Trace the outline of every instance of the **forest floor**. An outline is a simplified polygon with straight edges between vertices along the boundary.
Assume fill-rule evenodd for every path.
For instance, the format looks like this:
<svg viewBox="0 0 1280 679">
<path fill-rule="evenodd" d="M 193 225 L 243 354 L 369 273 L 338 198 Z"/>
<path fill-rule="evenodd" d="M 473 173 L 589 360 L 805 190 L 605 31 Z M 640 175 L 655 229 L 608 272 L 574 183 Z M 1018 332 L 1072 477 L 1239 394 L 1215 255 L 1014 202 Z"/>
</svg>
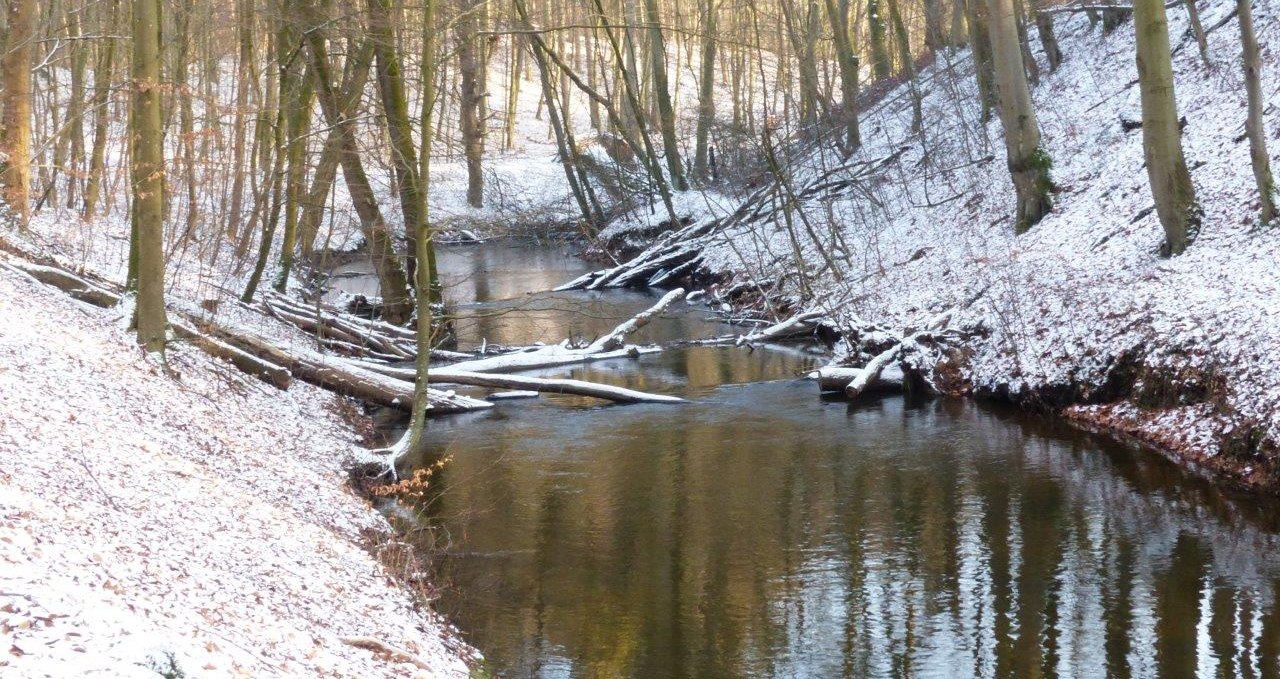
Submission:
<svg viewBox="0 0 1280 679">
<path fill-rule="evenodd" d="M 1011 221 L 1015 202 L 998 120 L 980 123 L 969 51 L 944 52 L 920 74 L 924 119 L 923 133 L 912 132 L 909 89 L 902 85 L 862 113 L 862 149 L 846 159 L 828 139 L 787 148 L 786 168 L 794 191 L 814 190 L 786 220 L 780 208 L 756 221 L 715 229 L 687 244 L 701 256 L 701 272 L 721 290 L 748 288 L 747 305 L 768 299 L 773 310 L 820 309 L 851 335 L 915 327 L 942 310 L 956 309 L 953 325 L 969 337 L 950 358 L 960 393 L 998 397 L 1140 438 L 1184 462 L 1246 486 L 1280 489 L 1280 226 L 1258 224 L 1258 200 L 1243 131 L 1245 104 L 1235 3 L 1215 0 L 1202 8 L 1213 65 L 1202 65 L 1181 7 L 1169 12 L 1179 113 L 1188 119 L 1182 141 L 1204 214 L 1203 229 L 1186 254 L 1169 260 L 1158 255 L 1163 233 L 1152 206 L 1140 131 L 1123 123 L 1141 119 L 1133 29 L 1129 22 L 1107 35 L 1081 14 L 1058 16 L 1057 32 L 1066 60 L 1051 74 L 1038 40 L 1032 40 L 1043 78 L 1032 90 L 1056 188 L 1054 210 L 1027 234 L 1016 237 Z M 1263 59 L 1268 136 L 1273 157 L 1280 145 L 1276 59 L 1269 51 Z M 658 216 L 611 225 L 605 237 L 642 247 L 650 242 Z M 1280 42 L 1280 14 L 1264 3 L 1255 21 L 1262 45 Z M 727 214 L 709 207 L 686 213 L 695 225 Z M 841 188 L 821 189 L 823 182 L 849 179 Z M 860 346 L 841 349 L 856 359 Z"/>
<path fill-rule="evenodd" d="M 452 630 L 392 579 L 387 553 L 400 549 L 382 516 L 348 487 L 348 469 L 361 455 L 360 437 L 341 412 L 349 406 L 333 395 L 301 382 L 282 392 L 180 343 L 171 346 L 165 366 L 143 356 L 123 325 L 124 310 L 90 307 L 10 270 L 0 268 L 0 621 L 0 675 L 7 677 L 153 676 L 179 670 L 189 676 L 467 676 L 469 651 Z M 350 643 L 352 638 L 371 638 L 414 655 L 417 663 Z"/>
</svg>

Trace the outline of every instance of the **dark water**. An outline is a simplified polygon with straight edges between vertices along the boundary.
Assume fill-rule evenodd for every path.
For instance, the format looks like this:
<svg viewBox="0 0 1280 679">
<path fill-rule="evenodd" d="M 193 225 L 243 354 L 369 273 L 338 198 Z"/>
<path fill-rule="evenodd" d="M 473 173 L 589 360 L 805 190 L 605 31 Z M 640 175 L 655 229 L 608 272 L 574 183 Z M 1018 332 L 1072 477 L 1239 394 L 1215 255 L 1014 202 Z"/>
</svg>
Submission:
<svg viewBox="0 0 1280 679">
<path fill-rule="evenodd" d="M 436 449 L 453 458 L 435 481 L 440 496 L 420 511 L 415 539 L 437 552 L 438 605 L 486 655 L 494 672 L 507 677 L 1280 677 L 1280 515 L 1274 502 L 1224 492 L 1155 456 L 1038 417 L 962 401 L 907 402 L 897 397 L 858 405 L 821 401 L 813 384 L 793 377 L 815 360 L 803 352 L 702 347 L 572 370 L 573 375 L 688 396 L 685 406 L 597 406 L 585 400 L 518 401 L 486 413 L 433 420 L 430 435 Z M 529 312 L 523 290 L 556 285 L 586 267 L 561 258 L 563 275 L 521 268 L 516 252 L 490 246 L 458 256 L 473 271 L 495 274 L 488 288 L 520 301 L 477 306 L 485 311 L 508 310 L 496 325 L 476 317 L 474 332 L 509 342 L 598 333 L 652 300 L 631 294 L 537 296 L 541 310 Z M 687 308 L 655 324 L 653 337 L 712 335 L 724 331 Z M 486 299 L 477 281 L 466 295 Z"/>
</svg>

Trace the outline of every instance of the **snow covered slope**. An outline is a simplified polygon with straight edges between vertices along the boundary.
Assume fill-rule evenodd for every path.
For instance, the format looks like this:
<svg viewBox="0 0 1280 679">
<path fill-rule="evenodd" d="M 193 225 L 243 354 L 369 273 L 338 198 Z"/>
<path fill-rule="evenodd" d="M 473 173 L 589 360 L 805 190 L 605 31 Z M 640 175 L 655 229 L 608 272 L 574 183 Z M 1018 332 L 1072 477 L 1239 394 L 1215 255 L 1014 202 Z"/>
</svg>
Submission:
<svg viewBox="0 0 1280 679">
<path fill-rule="evenodd" d="M 798 191 L 830 169 L 889 157 L 905 149 L 899 158 L 837 195 L 821 194 L 802 203 L 811 230 L 794 214 L 794 238 L 781 216 L 729 229 L 706 238 L 703 259 L 706 270 L 742 281 L 769 281 L 769 295 L 794 307 L 819 306 L 851 328 L 864 321 L 890 327 L 917 325 L 939 311 L 974 300 L 957 313 L 956 323 L 977 333 L 962 356 L 962 374 L 971 390 L 1053 407 L 1087 403 L 1072 415 L 1131 432 L 1246 482 L 1275 486 L 1280 455 L 1280 227 L 1257 224 L 1257 203 L 1243 130 L 1245 103 L 1234 2 L 1214 0 L 1201 5 L 1215 65 L 1205 70 L 1188 35 L 1185 10 L 1169 10 L 1179 111 L 1188 121 L 1183 144 L 1206 218 L 1201 236 L 1183 257 L 1162 259 L 1156 254 L 1162 239 L 1144 168 L 1141 130 L 1125 131 L 1120 121 L 1141 119 L 1132 22 L 1106 35 L 1082 14 L 1059 15 L 1057 30 L 1067 60 L 1051 75 L 1033 36 L 1044 77 L 1032 90 L 1058 190 L 1055 211 L 1023 237 L 1013 234 L 1014 189 L 1005 166 L 1000 124 L 979 125 L 968 51 L 943 54 L 923 74 L 925 133 L 911 134 L 908 88 L 900 87 L 863 114 L 864 147 L 847 161 L 829 147 L 799 155 L 790 167 Z M 1280 44 L 1280 4 L 1255 2 L 1272 152 L 1280 147 L 1275 44 Z M 824 264 L 824 250 L 844 275 L 839 281 Z M 612 236 L 638 225 L 615 224 Z M 839 170 L 832 177 L 850 177 L 854 170 Z"/>
<path fill-rule="evenodd" d="M 0 610 L 0 677 L 152 676 L 176 669 L 188 676 L 419 676 L 425 669 L 343 642 L 343 637 L 372 637 L 415 654 L 428 665 L 426 677 L 467 676 L 461 646 L 432 614 L 419 610 L 363 545 L 387 529 L 382 516 L 347 488 L 345 468 L 357 455 L 358 437 L 334 410 L 334 396 L 299 382 L 283 393 L 216 362 L 194 349 L 175 345 L 168 357 L 176 377 L 144 359 L 118 321 L 123 312 L 86 306 L 0 266 Z"/>
</svg>

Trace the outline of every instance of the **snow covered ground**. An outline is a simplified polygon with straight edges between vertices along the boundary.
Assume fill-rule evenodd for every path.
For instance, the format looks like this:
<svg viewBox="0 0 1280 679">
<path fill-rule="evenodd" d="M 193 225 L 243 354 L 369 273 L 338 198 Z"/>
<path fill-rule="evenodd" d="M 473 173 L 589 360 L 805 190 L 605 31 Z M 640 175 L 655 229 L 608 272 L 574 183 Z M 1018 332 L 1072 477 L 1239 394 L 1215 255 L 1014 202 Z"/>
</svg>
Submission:
<svg viewBox="0 0 1280 679">
<path fill-rule="evenodd" d="M 0 268 L 0 631 L 0 677 L 153 676 L 177 668 L 188 676 L 467 676 L 466 650 L 435 615 L 417 606 L 367 548 L 375 542 L 390 550 L 383 517 L 347 487 L 346 468 L 361 451 L 354 429 L 335 411 L 336 397 L 297 381 L 285 393 L 252 379 L 190 347 L 176 346 L 168 353 L 172 374 L 144 359 L 120 323 L 121 311 L 89 307 L 9 270 Z M 425 668 L 345 643 L 343 637 L 371 637 L 418 656 Z"/>
<path fill-rule="evenodd" d="M 1211 69 L 1201 65 L 1182 7 L 1169 10 L 1179 110 L 1188 120 L 1183 144 L 1205 215 L 1202 236 L 1181 258 L 1158 258 L 1163 233 L 1151 205 L 1140 130 L 1125 132 L 1120 121 L 1141 119 L 1132 22 L 1106 35 L 1082 14 L 1058 15 L 1057 32 L 1066 57 L 1061 69 L 1051 75 L 1033 34 L 1043 78 L 1033 95 L 1058 190 L 1055 211 L 1023 237 L 1013 234 L 1014 190 L 1005 166 L 1000 123 L 979 124 L 969 52 L 943 54 L 923 75 L 925 134 L 911 134 L 908 88 L 900 87 L 862 116 L 863 148 L 848 161 L 829 148 L 796 155 L 790 167 L 799 191 L 827 169 L 891 156 L 905 147 L 902 157 L 840 195 L 821 195 L 802 204 L 817 241 L 795 215 L 794 240 L 781 217 L 719 231 L 701 242 L 705 270 L 768 287 L 772 297 L 793 307 L 820 307 L 851 329 L 867 322 L 894 329 L 919 324 L 940 310 L 963 305 L 954 323 L 977 334 L 964 346 L 963 375 L 971 391 L 1054 408 L 1078 403 L 1071 416 L 1129 432 L 1244 482 L 1276 487 L 1280 475 L 1280 228 L 1258 225 L 1256 192 L 1243 133 L 1245 102 L 1234 1 L 1201 2 L 1204 25 L 1210 27 Z M 1263 77 L 1271 152 L 1280 149 L 1275 45 L 1280 41 L 1280 5 L 1260 1 L 1255 21 L 1264 51 Z M 617 237 L 646 224 L 620 221 L 607 234 Z M 824 270 L 822 251 L 833 255 L 844 280 Z M 723 210 L 693 210 L 699 220 L 723 214 Z"/>
</svg>

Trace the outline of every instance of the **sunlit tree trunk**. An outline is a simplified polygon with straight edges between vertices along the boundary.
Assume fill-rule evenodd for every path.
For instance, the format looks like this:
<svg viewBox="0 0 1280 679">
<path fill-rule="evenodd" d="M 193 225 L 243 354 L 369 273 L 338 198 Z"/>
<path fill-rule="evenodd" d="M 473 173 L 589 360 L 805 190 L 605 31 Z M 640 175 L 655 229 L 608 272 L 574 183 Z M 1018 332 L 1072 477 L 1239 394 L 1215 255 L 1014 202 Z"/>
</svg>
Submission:
<svg viewBox="0 0 1280 679">
<path fill-rule="evenodd" d="M 134 235 L 137 258 L 137 295 L 134 321 L 138 343 L 149 352 L 162 352 L 165 346 L 167 322 L 164 301 L 164 282 L 163 225 L 164 205 L 163 182 L 165 172 L 161 107 L 162 93 L 160 78 L 160 0 L 136 0 L 133 4 L 132 37 L 133 43 L 132 123 L 133 127 L 132 178 L 136 226 Z"/>
<path fill-rule="evenodd" d="M 990 0 L 990 34 L 993 53 L 1001 122 L 1005 135 L 1008 165 L 1017 193 L 1015 228 L 1018 233 L 1024 232 L 1041 220 L 1051 207 L 1050 158 L 1041 145 L 1041 136 L 1023 65 L 1017 32 L 1017 18 L 1012 0 Z"/>
<path fill-rule="evenodd" d="M 1162 254 L 1169 256 L 1180 255 L 1195 238 L 1199 228 L 1200 213 L 1191 179 L 1183 154 L 1176 105 L 1166 11 L 1162 0 L 1136 0 L 1133 9 L 1137 43 L 1137 60 L 1142 108 L 1144 148 L 1148 174 L 1157 212 L 1166 235 Z"/>
<path fill-rule="evenodd" d="M 0 62 L 0 75 L 3 79 L 3 116 L 0 121 L 0 187 L 4 199 L 20 229 L 25 227 L 29 218 L 31 173 L 32 59 L 39 5 L 35 0 L 9 0 L 7 11 L 8 32 Z"/>
</svg>

